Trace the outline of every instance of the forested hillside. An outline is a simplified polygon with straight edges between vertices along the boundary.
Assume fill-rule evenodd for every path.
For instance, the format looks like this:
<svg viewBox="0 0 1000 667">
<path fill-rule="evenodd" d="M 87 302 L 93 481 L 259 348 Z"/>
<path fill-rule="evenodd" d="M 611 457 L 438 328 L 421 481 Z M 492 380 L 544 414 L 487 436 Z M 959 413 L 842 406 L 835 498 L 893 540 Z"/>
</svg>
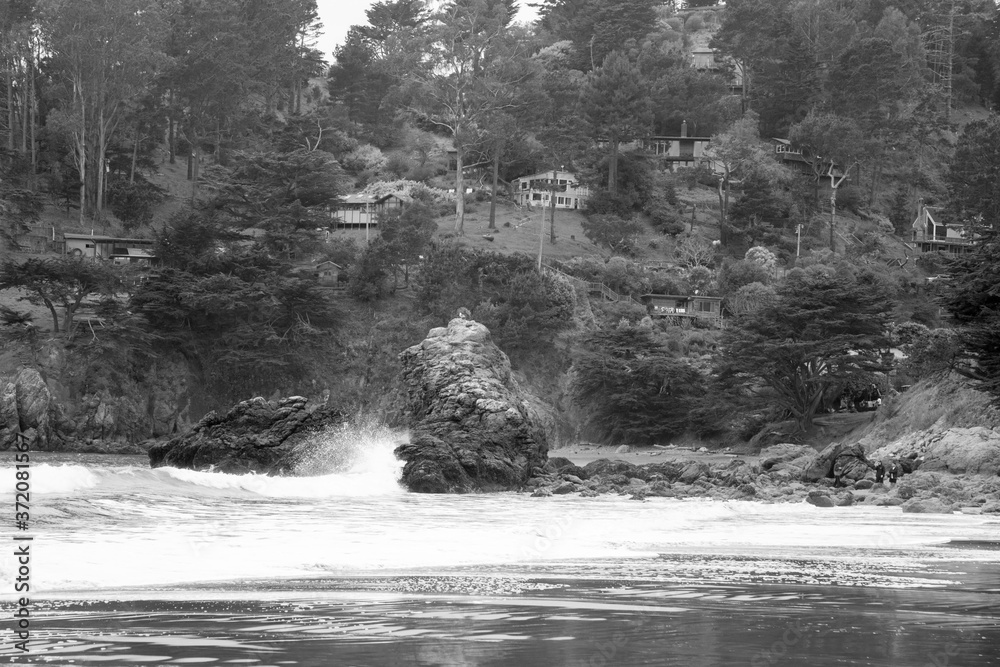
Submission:
<svg viewBox="0 0 1000 667">
<path fill-rule="evenodd" d="M 37 367 L 64 409 L 61 441 L 158 437 L 246 397 L 305 394 L 392 422 L 397 354 L 464 308 L 488 327 L 523 379 L 546 403 L 561 439 L 652 444 L 688 437 L 728 444 L 821 436 L 835 411 L 855 411 L 874 390 L 885 399 L 919 381 L 960 374 L 996 394 L 996 235 L 1000 206 L 1000 16 L 993 0 L 731 0 L 724 4 L 643 0 L 541 0 L 535 24 L 518 24 L 514 0 L 380 1 L 327 61 L 314 45 L 321 29 L 314 0 L 12 0 L 0 4 L 6 95 L 0 95 L 0 375 Z M 151 241 L 152 265 L 74 257 L 61 240 L 72 233 Z M 339 223 L 354 195 L 401 202 L 351 229 Z"/>
</svg>

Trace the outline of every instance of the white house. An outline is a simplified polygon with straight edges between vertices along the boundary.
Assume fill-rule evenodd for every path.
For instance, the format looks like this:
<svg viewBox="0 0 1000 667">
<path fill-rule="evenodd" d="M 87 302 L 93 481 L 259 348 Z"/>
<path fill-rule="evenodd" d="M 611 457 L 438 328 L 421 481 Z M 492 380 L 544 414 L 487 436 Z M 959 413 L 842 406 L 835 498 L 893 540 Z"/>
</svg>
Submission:
<svg viewBox="0 0 1000 667">
<path fill-rule="evenodd" d="M 578 181 L 575 175 L 571 172 L 556 170 L 551 170 L 523 176 L 513 180 L 511 185 L 518 205 L 551 206 L 551 201 L 550 197 L 555 196 L 555 208 L 577 209 L 583 207 L 589 195 L 589 188 Z"/>
<path fill-rule="evenodd" d="M 392 193 L 378 197 L 371 195 L 355 194 L 344 197 L 335 210 L 331 212 L 331 217 L 337 218 L 337 226 L 343 228 L 377 226 L 377 216 L 382 213 L 401 208 L 412 200 L 408 195 L 401 193 Z"/>
</svg>

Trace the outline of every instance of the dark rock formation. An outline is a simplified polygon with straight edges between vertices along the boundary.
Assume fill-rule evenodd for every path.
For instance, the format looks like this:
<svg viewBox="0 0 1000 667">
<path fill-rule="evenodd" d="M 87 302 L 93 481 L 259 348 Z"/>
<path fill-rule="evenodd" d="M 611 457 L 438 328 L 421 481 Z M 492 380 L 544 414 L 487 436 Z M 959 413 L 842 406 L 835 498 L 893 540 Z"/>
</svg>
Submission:
<svg viewBox="0 0 1000 667">
<path fill-rule="evenodd" d="M 510 490 L 524 487 L 534 469 L 545 467 L 547 452 L 547 440 L 540 418 L 530 406 L 529 396 L 519 388 L 511 374 L 509 359 L 492 342 L 487 328 L 471 319 L 455 318 L 448 326 L 431 330 L 423 342 L 404 351 L 400 356 L 403 366 L 401 380 L 405 393 L 404 418 L 410 428 L 410 442 L 397 448 L 396 455 L 406 462 L 401 480 L 412 491 L 436 493 Z"/>
<path fill-rule="evenodd" d="M 169 466 L 193 469 L 212 469 L 220 472 L 237 473 L 255 472 L 259 473 L 286 474 L 292 472 L 296 461 L 317 440 L 317 436 L 330 428 L 343 425 L 344 415 L 335 409 L 309 401 L 302 397 L 289 397 L 276 402 L 270 402 L 260 397 L 239 403 L 223 416 L 212 411 L 201 419 L 190 432 L 150 448 L 149 453 L 151 467 Z"/>
<path fill-rule="evenodd" d="M 12 380 L 0 386 L 0 450 L 6 450 L 21 441 L 26 442 L 31 449 L 47 449 L 53 432 L 53 423 L 56 419 L 56 408 L 47 385 L 39 372 L 32 368 L 24 368 L 18 372 Z"/>
<path fill-rule="evenodd" d="M 804 468 L 802 475 L 803 481 L 814 482 L 824 478 L 833 478 L 839 475 L 842 479 L 854 481 L 865 478 L 869 473 L 870 467 L 867 461 L 865 450 L 861 445 L 836 442 L 828 446 L 813 458 L 812 462 Z"/>
</svg>

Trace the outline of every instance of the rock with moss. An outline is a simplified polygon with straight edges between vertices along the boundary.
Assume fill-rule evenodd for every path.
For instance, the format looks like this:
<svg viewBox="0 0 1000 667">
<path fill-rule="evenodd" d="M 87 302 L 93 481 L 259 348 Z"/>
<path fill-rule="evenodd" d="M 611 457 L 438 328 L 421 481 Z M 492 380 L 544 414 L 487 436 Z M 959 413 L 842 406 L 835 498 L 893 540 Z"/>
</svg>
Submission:
<svg viewBox="0 0 1000 667">
<path fill-rule="evenodd" d="M 445 327 L 432 329 L 423 342 L 404 351 L 400 356 L 403 368 L 400 379 L 405 397 L 404 418 L 410 429 L 410 441 L 396 449 L 396 455 L 405 462 L 402 483 L 412 491 L 434 493 L 517 490 L 525 486 L 534 469 L 546 467 L 548 445 L 542 418 L 532 407 L 533 400 L 512 377 L 509 359 L 493 342 L 487 327 L 470 319 L 455 318 Z"/>
</svg>

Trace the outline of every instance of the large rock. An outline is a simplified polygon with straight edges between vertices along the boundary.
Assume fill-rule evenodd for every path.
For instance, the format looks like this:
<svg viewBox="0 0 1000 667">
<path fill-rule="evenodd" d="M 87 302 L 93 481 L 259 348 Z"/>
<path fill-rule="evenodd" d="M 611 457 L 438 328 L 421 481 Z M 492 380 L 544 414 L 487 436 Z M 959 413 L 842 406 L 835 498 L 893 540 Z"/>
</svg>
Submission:
<svg viewBox="0 0 1000 667">
<path fill-rule="evenodd" d="M 22 439 L 33 449 L 47 449 L 52 435 L 55 406 L 45 380 L 35 368 L 22 368 L 12 380 L 0 386 L 0 449 L 8 449 Z"/>
<path fill-rule="evenodd" d="M 273 403 L 260 397 L 239 403 L 224 415 L 211 412 L 201 419 L 190 432 L 152 447 L 149 451 L 151 467 L 168 466 L 200 470 L 209 469 L 221 472 L 236 473 L 252 472 L 274 474 L 294 474 L 295 464 L 311 446 L 320 442 L 322 433 L 344 423 L 344 415 L 336 409 L 317 403 L 311 403 L 304 397 L 289 397 Z"/>
<path fill-rule="evenodd" d="M 983 427 L 961 428 L 945 428 L 943 422 L 939 422 L 926 431 L 909 434 L 886 446 L 879 448 L 872 454 L 873 458 L 917 463 L 920 470 L 948 472 L 958 474 L 976 474 L 994 476 L 1000 474 L 1000 433 L 993 429 Z"/>
<path fill-rule="evenodd" d="M 864 449 L 861 445 L 836 442 L 823 449 L 820 453 L 816 454 L 802 472 L 802 481 L 815 482 L 824 479 L 832 479 L 838 476 L 838 471 L 841 479 L 854 481 L 864 478 L 870 471 Z"/>
<path fill-rule="evenodd" d="M 530 398 L 517 384 L 511 374 L 509 359 L 494 344 L 486 327 L 471 320 L 456 318 L 445 327 L 432 329 L 423 342 L 404 351 L 400 356 L 403 366 L 401 380 L 405 393 L 404 419 L 410 426 L 410 442 L 396 449 L 396 455 L 405 462 L 402 481 L 412 491 L 438 493 L 506 490 L 524 487 L 533 469 L 545 465 L 548 446 L 540 416 L 531 408 Z"/>
<path fill-rule="evenodd" d="M 812 462 L 818 452 L 811 446 L 788 443 L 779 443 L 762 449 L 759 455 L 760 466 L 763 471 L 776 471 L 787 470 L 799 473 Z"/>
</svg>

